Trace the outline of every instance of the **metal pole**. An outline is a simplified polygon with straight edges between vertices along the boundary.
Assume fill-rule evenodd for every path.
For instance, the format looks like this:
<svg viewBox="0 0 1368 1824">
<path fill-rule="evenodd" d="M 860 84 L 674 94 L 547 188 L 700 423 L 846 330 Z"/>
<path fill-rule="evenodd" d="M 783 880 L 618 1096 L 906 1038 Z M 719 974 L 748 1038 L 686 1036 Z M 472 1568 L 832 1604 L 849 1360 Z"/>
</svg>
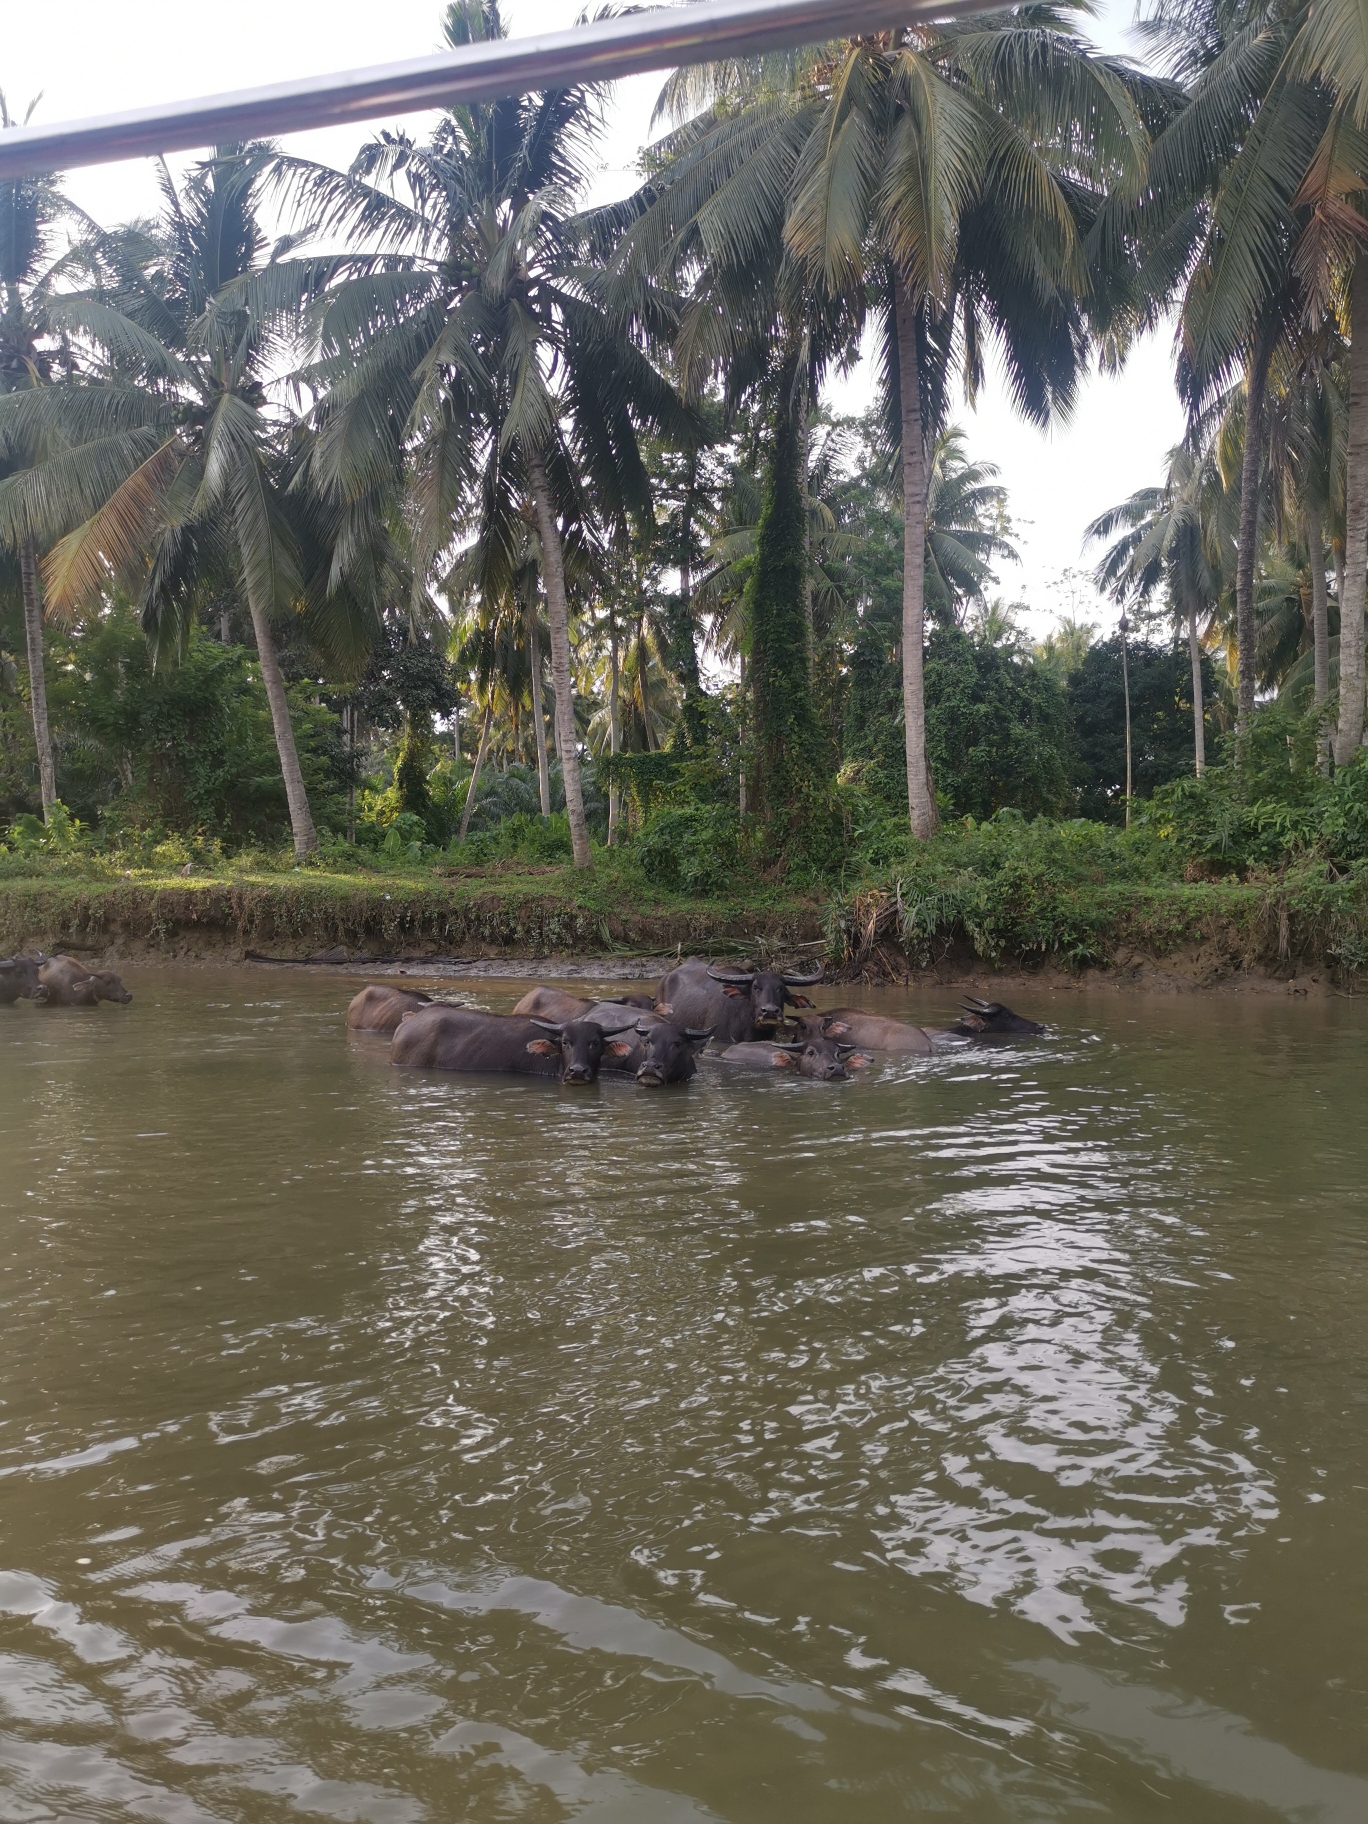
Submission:
<svg viewBox="0 0 1368 1824">
<path fill-rule="evenodd" d="M 398 113 L 487 100 L 535 90 L 609 81 L 630 74 L 722 59 L 904 24 L 910 17 L 943 18 L 982 9 L 985 0 L 733 0 L 705 1 L 591 22 L 573 30 L 477 43 L 438 55 L 38 128 L 24 127 L 0 133 L 0 179 L 334 125 L 359 123 Z"/>
</svg>

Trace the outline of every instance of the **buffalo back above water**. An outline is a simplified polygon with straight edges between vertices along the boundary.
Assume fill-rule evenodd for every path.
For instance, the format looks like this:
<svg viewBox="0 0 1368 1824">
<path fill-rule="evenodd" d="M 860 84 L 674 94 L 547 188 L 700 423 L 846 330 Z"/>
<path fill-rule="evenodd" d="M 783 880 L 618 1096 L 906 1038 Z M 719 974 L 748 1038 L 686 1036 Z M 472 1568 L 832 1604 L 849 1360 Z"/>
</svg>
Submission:
<svg viewBox="0 0 1368 1824">
<path fill-rule="evenodd" d="M 650 1012 L 654 1006 L 653 996 L 641 994 L 629 994 L 609 1000 L 592 1000 L 575 996 L 567 991 L 540 984 L 525 993 L 514 1007 L 513 1012 L 515 1016 L 540 1018 L 557 1022 L 573 1021 L 584 1018 L 594 1018 L 604 1024 L 603 1010 L 628 1007 Z"/>
<path fill-rule="evenodd" d="M 775 971 L 716 970 L 705 958 L 688 958 L 663 978 L 657 992 L 657 1005 L 682 1027 L 712 1027 L 715 1049 L 753 1040 L 773 1031 L 783 1020 L 785 1006 L 806 1007 L 812 1004 L 804 997 L 791 993 L 792 986 L 811 984 L 820 977 L 821 970 L 791 977 Z"/>
<path fill-rule="evenodd" d="M 923 1028 L 890 1018 L 866 1013 L 854 1008 L 843 1007 L 803 1016 L 798 1023 L 804 1035 L 858 1045 L 867 1049 L 905 1054 L 927 1055 L 934 1050 L 932 1039 Z"/>
<path fill-rule="evenodd" d="M 44 992 L 34 998 L 45 1000 L 48 1005 L 72 1007 L 93 1007 L 103 1000 L 127 1005 L 133 998 L 116 973 L 106 970 L 92 971 L 71 956 L 59 955 L 41 961 L 38 971 L 39 989 Z"/>
<path fill-rule="evenodd" d="M 851 1070 L 864 1067 L 872 1061 L 867 1055 L 818 1034 L 810 1034 L 794 1044 L 765 1040 L 735 1044 L 720 1054 L 723 1062 L 751 1068 L 793 1073 L 813 1080 L 841 1080 L 847 1078 Z"/>
<path fill-rule="evenodd" d="M 346 1022 L 348 1029 L 353 1031 L 392 1034 L 406 1016 L 431 1004 L 430 996 L 420 991 L 398 989 L 385 984 L 369 984 L 354 996 L 347 1009 Z"/>
</svg>

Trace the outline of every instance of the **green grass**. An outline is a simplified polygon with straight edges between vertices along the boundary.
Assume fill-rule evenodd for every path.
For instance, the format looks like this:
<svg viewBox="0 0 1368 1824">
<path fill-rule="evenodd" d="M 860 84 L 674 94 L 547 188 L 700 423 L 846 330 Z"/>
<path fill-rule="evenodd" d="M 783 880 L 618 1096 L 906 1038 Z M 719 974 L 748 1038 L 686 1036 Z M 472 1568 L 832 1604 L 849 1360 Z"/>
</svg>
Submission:
<svg viewBox="0 0 1368 1824">
<path fill-rule="evenodd" d="M 839 883 L 798 892 L 750 870 L 719 895 L 665 891 L 645 877 L 630 852 L 598 852 L 592 870 L 515 858 L 483 863 L 376 867 L 339 854 L 297 869 L 287 857 L 210 855 L 187 876 L 168 865 L 120 866 L 120 858 L 86 850 L 0 855 L 0 954 L 27 944 L 106 946 L 168 955 L 264 953 L 299 958 L 336 948 L 373 956 L 623 955 L 705 950 L 724 954 L 823 943 L 832 972 L 883 978 L 926 967 L 1132 967 L 1136 961 L 1200 957 L 1211 975 L 1317 966 L 1347 979 L 1368 966 L 1368 863 L 1339 872 L 1317 861 L 1258 877 L 1183 880 L 1172 855 L 1149 839 L 1097 825 L 1009 824 L 950 829 L 928 845 L 902 844 Z"/>
</svg>

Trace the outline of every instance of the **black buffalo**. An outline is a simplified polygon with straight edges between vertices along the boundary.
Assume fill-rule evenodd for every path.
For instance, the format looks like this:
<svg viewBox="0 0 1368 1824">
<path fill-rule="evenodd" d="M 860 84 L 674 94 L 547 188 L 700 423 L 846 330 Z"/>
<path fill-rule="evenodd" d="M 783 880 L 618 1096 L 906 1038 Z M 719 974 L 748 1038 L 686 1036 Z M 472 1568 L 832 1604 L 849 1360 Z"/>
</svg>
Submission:
<svg viewBox="0 0 1368 1824">
<path fill-rule="evenodd" d="M 21 955 L 0 960 L 0 1004 L 14 1004 L 18 999 L 46 1000 L 47 996 L 40 986 L 39 971 L 42 958 Z"/>
<path fill-rule="evenodd" d="M 643 1016 L 635 1027 L 638 1043 L 633 1055 L 636 1081 L 644 1087 L 660 1087 L 689 1080 L 697 1073 L 696 1053 L 704 1047 L 712 1036 L 712 1029 L 684 1027 L 661 1016 Z"/>
<path fill-rule="evenodd" d="M 605 1056 L 626 1058 L 631 1052 L 636 1038 L 616 1037 L 594 1022 L 578 1021 L 563 1024 L 484 1013 L 434 1003 L 407 1016 L 395 1031 L 390 1054 L 392 1063 L 402 1067 L 464 1072 L 487 1072 L 558 1078 L 569 1085 L 595 1082 Z"/>
<path fill-rule="evenodd" d="M 822 965 L 802 975 L 763 970 L 718 969 L 702 958 L 689 958 L 662 979 L 657 992 L 657 1008 L 681 1026 L 714 1029 L 714 1045 L 719 1049 L 772 1034 L 783 1020 L 785 1005 L 808 1008 L 813 1004 L 803 996 L 791 993 L 792 988 L 814 985 L 822 976 Z"/>
</svg>

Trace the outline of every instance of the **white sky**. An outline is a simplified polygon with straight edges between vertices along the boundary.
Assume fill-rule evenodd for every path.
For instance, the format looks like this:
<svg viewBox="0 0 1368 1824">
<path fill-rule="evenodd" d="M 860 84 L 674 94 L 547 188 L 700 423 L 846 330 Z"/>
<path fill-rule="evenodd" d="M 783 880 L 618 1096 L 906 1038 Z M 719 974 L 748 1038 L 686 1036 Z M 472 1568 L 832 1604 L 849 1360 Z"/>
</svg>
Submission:
<svg viewBox="0 0 1368 1824">
<path fill-rule="evenodd" d="M 52 10 L 4 0 L 0 79 L 13 115 L 42 91 L 37 119 L 47 123 L 429 53 L 440 48 L 441 0 L 234 0 L 227 13 L 207 13 L 175 0 L 58 0 Z M 1090 562 L 1080 545 L 1087 521 L 1140 486 L 1159 480 L 1166 451 L 1182 435 L 1182 414 L 1173 388 L 1170 338 L 1161 335 L 1138 350 L 1119 379 L 1091 378 L 1070 423 L 1043 435 L 1021 422 L 994 382 L 974 413 L 961 412 L 973 455 L 998 464 L 1018 529 L 1023 564 L 1001 570 L 1002 594 L 1029 603 L 1033 631 L 1043 633 L 1065 606 L 1105 623 L 1115 619 L 1113 609 L 1059 583 L 1062 573 Z M 603 201 L 629 190 L 661 78 L 650 74 L 620 84 L 614 99 L 594 196 Z M 156 208 L 151 165 L 141 162 L 71 172 L 66 188 L 98 220 L 110 223 Z M 583 0 L 504 0 L 511 34 L 572 26 Z M 347 127 L 292 136 L 291 147 L 333 164 L 346 164 L 363 135 Z M 1132 0 L 1103 0 L 1092 34 L 1106 49 L 1125 52 Z M 868 378 L 857 375 L 829 396 L 837 410 L 860 411 L 868 398 Z"/>
</svg>

